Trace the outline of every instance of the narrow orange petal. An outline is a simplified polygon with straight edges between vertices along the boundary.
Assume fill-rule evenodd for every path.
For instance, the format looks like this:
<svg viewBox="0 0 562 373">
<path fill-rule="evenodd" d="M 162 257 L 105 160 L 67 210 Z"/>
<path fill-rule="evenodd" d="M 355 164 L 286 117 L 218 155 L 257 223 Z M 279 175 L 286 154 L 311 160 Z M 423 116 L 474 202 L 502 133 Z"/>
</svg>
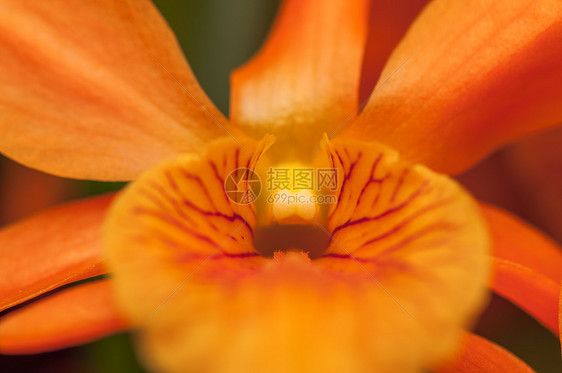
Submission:
<svg viewBox="0 0 562 373">
<path fill-rule="evenodd" d="M 560 123 L 562 119 L 562 89 L 562 50 L 559 46 L 562 35 L 562 3 L 557 0 L 485 0 L 452 2 L 447 0 L 435 0 L 426 7 L 392 55 L 366 108 L 358 120 L 347 128 L 347 135 L 385 142 L 399 150 L 406 158 L 425 164 L 441 172 L 456 173 L 466 169 L 493 149 L 539 129 Z"/>
<path fill-rule="evenodd" d="M 361 80 L 360 96 L 361 102 L 368 97 L 372 91 L 389 56 L 414 20 L 428 0 L 396 0 L 392 1 L 372 1 L 371 6 L 369 24 L 369 31 L 366 44 Z"/>
<path fill-rule="evenodd" d="M 534 371 L 525 363 L 505 349 L 488 340 L 476 335 L 470 333 L 466 333 L 464 343 L 457 353 L 454 359 L 441 368 L 435 369 L 436 373 L 472 373 L 476 372 L 485 373 L 533 373 Z"/>
<path fill-rule="evenodd" d="M 0 231 L 0 299 L 0 310 L 8 308 L 60 286 L 71 282 L 105 273 L 101 256 L 101 226 L 107 209 L 113 199 L 113 195 L 97 197 L 51 209 L 8 227 Z"/>
<path fill-rule="evenodd" d="M 491 232 L 493 243 L 493 262 L 495 274 L 491 287 L 496 293 L 513 302 L 555 333 L 558 334 L 558 298 L 560 290 L 559 283 L 562 277 L 562 249 L 552 241 L 530 226 L 507 212 L 489 205 L 481 204 L 481 210 L 486 218 Z"/>
<path fill-rule="evenodd" d="M 32 354 L 65 348 L 90 342 L 123 330 L 127 327 L 127 323 L 118 311 L 114 303 L 108 279 L 96 282 L 84 284 L 68 289 L 9 313 L 0 318 L 0 352 L 6 354 Z"/>
<path fill-rule="evenodd" d="M 515 216 L 492 205 L 480 204 L 481 210 L 486 219 L 492 236 L 493 244 L 493 251 L 492 255 L 500 259 L 506 260 L 523 265 L 556 283 L 562 278 L 562 248 L 543 234 Z"/>
<path fill-rule="evenodd" d="M 560 287 L 560 283 L 552 280 L 522 265 L 506 260 L 495 258 L 493 259 L 494 269 L 494 277 L 491 286 L 493 291 L 517 305 L 554 333 L 558 334 L 559 329 L 558 324 L 558 314 Z"/>
<path fill-rule="evenodd" d="M 194 150 L 209 140 L 225 133 L 215 121 L 225 123 L 225 119 L 203 93 L 184 58 L 172 32 L 150 0 L 96 1 L 54 0 L 47 3 L 30 0 L 6 0 L 0 4 L 0 110 L 2 114 L 0 121 L 0 151 L 25 165 L 62 176 L 109 180 L 128 180 L 137 176 L 140 172 L 164 159 L 174 158 L 178 153 Z"/>
<path fill-rule="evenodd" d="M 292 148 L 295 152 L 305 153 L 320 140 L 324 132 L 331 132 L 355 115 L 357 108 L 361 66 L 367 33 L 368 13 L 368 0 L 355 1 L 333 0 L 319 2 L 310 0 L 286 0 L 282 6 L 280 15 L 269 38 L 261 51 L 247 64 L 232 73 L 231 119 L 246 131 L 259 137 L 268 132 L 276 134 L 282 152 Z M 281 147 L 285 143 L 290 143 L 291 147 Z M 276 152 L 277 146 L 270 150 Z"/>
</svg>

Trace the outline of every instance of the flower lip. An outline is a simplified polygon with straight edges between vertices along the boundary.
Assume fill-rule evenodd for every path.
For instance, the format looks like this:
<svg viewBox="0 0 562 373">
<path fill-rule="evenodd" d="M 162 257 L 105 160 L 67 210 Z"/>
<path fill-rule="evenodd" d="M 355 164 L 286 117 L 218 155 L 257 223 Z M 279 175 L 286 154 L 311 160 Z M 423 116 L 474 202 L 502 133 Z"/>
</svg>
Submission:
<svg viewBox="0 0 562 373">
<path fill-rule="evenodd" d="M 488 237 L 474 201 L 453 181 L 426 168 L 400 160 L 398 153 L 380 144 L 338 139 L 326 143 L 330 168 L 337 169 L 336 204 L 322 203 L 319 220 L 303 224 L 259 220 L 268 213 L 262 204 L 265 194 L 252 204 L 237 204 L 225 192 L 225 178 L 231 171 L 241 167 L 257 170 L 260 157 L 271 143 L 269 139 L 241 142 L 248 152 L 241 152 L 237 144 L 226 138 L 211 144 L 201 156 L 187 155 L 150 170 L 123 192 L 110 211 L 105 230 L 106 253 L 121 307 L 133 324 L 143 326 L 143 340 L 154 364 L 178 367 L 169 371 L 183 372 L 187 361 L 209 362 L 217 366 L 193 370 L 225 371 L 240 363 L 239 356 L 259 345 L 259 354 L 244 354 L 247 371 L 265 361 L 268 366 L 290 364 L 279 371 L 312 370 L 324 364 L 322 371 L 344 371 L 327 368 L 339 361 L 356 361 L 362 367 L 353 371 L 384 370 L 377 367 L 397 368 L 388 371 L 416 371 L 412 367 L 424 367 L 444 357 L 454 345 L 459 329 L 468 323 L 485 301 L 485 284 L 488 277 Z M 302 354 L 308 347 L 312 353 Z M 326 355 L 334 359 L 326 363 Z"/>
</svg>

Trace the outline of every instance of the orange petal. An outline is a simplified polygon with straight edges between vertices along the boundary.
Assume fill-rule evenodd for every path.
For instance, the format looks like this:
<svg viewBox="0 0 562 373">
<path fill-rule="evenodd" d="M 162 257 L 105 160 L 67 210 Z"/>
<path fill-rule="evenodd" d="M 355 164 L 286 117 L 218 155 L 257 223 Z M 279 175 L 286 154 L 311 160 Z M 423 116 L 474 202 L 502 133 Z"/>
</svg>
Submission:
<svg viewBox="0 0 562 373">
<path fill-rule="evenodd" d="M 136 182 L 132 183 L 115 203 L 108 216 L 105 234 L 107 257 L 116 281 L 118 293 L 127 313 L 136 323 L 144 323 L 190 273 L 196 273 L 200 265 L 210 260 L 218 275 L 233 266 L 250 265 L 261 258 L 253 246 L 253 234 L 256 223 L 256 214 L 253 203 L 239 204 L 230 199 L 235 195 L 225 193 L 225 183 L 230 172 L 241 168 L 254 169 L 259 158 L 272 142 L 269 136 L 260 143 L 249 140 L 242 142 L 243 148 L 238 147 L 227 138 L 211 144 L 201 156 L 189 155 L 164 163 L 142 175 Z M 242 186 L 237 184 L 232 190 L 242 190 Z"/>
<path fill-rule="evenodd" d="M 492 205 L 480 204 L 481 210 L 486 219 L 492 235 L 493 245 L 493 256 L 503 260 L 510 261 L 525 266 L 544 277 L 558 283 L 562 277 L 562 249 L 558 245 L 538 231 L 515 216 Z"/>
<path fill-rule="evenodd" d="M 335 0 L 318 2 L 309 0 L 286 0 L 281 9 L 280 15 L 270 36 L 262 50 L 247 64 L 232 74 L 231 119 L 249 133 L 260 137 L 269 131 L 277 136 L 280 149 L 286 157 L 288 148 L 299 154 L 307 154 L 320 139 L 324 132 L 331 132 L 353 117 L 357 108 L 361 66 L 367 32 L 368 14 L 368 0 L 355 1 Z M 285 148 L 281 144 L 292 144 Z M 276 147 L 270 150 L 276 154 Z"/>
<path fill-rule="evenodd" d="M 222 140 L 211 145 L 203 155 L 180 158 L 149 171 L 131 185 L 115 203 L 108 217 L 105 235 L 107 252 L 120 304 L 125 313 L 141 326 L 140 335 L 143 355 L 150 364 L 149 369 L 183 373 L 188 365 L 192 371 L 246 372 L 251 371 L 283 372 L 302 371 L 340 372 L 345 371 L 414 372 L 450 352 L 461 330 L 484 303 L 488 270 L 486 230 L 476 206 L 450 178 L 437 175 L 422 166 L 412 166 L 398 161 L 396 153 L 380 145 L 363 144 L 364 162 L 357 162 L 352 175 L 346 163 L 344 178 L 361 191 L 360 180 L 367 181 L 378 154 L 385 154 L 376 172 L 389 173 L 380 202 L 375 209 L 394 208 L 393 203 L 401 204 L 410 192 L 426 180 L 430 182 L 419 198 L 382 220 L 377 228 L 367 224 L 367 234 L 387 228 L 403 218 L 412 222 L 387 240 L 380 240 L 391 252 L 377 256 L 375 245 L 369 246 L 371 263 L 358 264 L 347 256 L 341 258 L 333 248 L 323 257 L 311 261 L 304 252 L 276 253 L 273 258 L 260 257 L 253 245 L 256 218 L 253 205 L 238 205 L 228 199 L 223 188 L 229 172 L 241 166 L 254 168 L 263 146 L 243 143 L 252 157 Z M 355 247 L 358 242 L 341 230 L 334 235 L 359 256 L 368 252 Z M 440 224 L 437 230 L 415 240 L 411 234 Z M 422 216 L 416 212 L 430 204 L 443 202 L 442 206 Z M 371 188 L 365 188 L 365 202 L 380 186 L 374 181 Z M 343 203 L 350 205 L 349 183 L 342 190 Z M 341 148 L 335 140 L 333 147 L 354 156 L 357 148 Z M 371 210 L 361 205 L 357 213 Z"/>
<path fill-rule="evenodd" d="M 32 354 L 65 348 L 90 342 L 125 329 L 127 325 L 115 306 L 110 289 L 109 280 L 84 284 L 68 289 L 9 313 L 0 318 L 0 352 L 6 354 Z"/>
<path fill-rule="evenodd" d="M 531 315 L 538 321 L 557 335 L 559 330 L 558 322 L 560 283 L 552 280 L 520 264 L 505 260 L 493 258 L 494 270 L 494 277 L 490 288 L 496 293 L 509 300 Z"/>
<path fill-rule="evenodd" d="M 0 298 L 0 310 L 8 308 L 65 284 L 105 273 L 101 256 L 100 229 L 107 209 L 113 198 L 112 195 L 93 198 L 51 209 L 8 227 L 0 231 Z"/>
<path fill-rule="evenodd" d="M 7 0 L 0 5 L 0 81 L 0 110 L 3 114 L 0 120 L 0 151 L 19 162 L 41 170 L 63 176 L 104 180 L 130 180 L 142 171 L 164 159 L 174 158 L 178 153 L 195 150 L 208 140 L 225 134 L 217 123 L 226 121 L 203 93 L 184 58 L 172 32 L 152 3 L 147 0 L 102 1 L 56 0 L 45 3 L 29 0 Z"/>
<path fill-rule="evenodd" d="M 452 361 L 440 368 L 435 370 L 438 373 L 472 373 L 476 372 L 487 373 L 532 373 L 535 371 L 526 364 L 508 351 L 492 342 L 474 334 L 466 333 L 465 339 L 463 344 Z"/>
<path fill-rule="evenodd" d="M 352 140 L 336 139 L 329 146 L 330 156 L 339 173 L 342 184 L 337 205 L 333 206 L 327 226 L 334 236 L 330 246 L 320 260 L 326 267 L 344 271 L 363 269 L 372 274 L 400 304 L 422 323 L 430 335 L 439 336 L 439 341 L 428 339 L 420 344 L 428 349 L 419 354 L 423 356 L 439 356 L 457 335 L 459 325 L 465 325 L 483 305 L 490 267 L 486 263 L 489 241 L 484 222 L 476 204 L 462 188 L 451 179 L 433 172 L 425 167 L 400 160 L 397 152 L 378 144 Z"/>
<path fill-rule="evenodd" d="M 361 79 L 360 98 L 360 103 L 367 99 L 372 91 L 389 56 L 414 20 L 428 0 L 395 0 L 393 1 L 372 1 L 371 6 L 369 24 L 369 31 L 367 39 Z"/>
<path fill-rule="evenodd" d="M 326 270 L 319 264 L 309 260 L 304 253 L 281 254 L 255 268 L 228 272 L 210 279 L 202 274 L 190 279 L 153 318 L 150 327 L 143 329 L 142 347 L 152 360 L 151 369 L 172 372 L 184 372 L 187 365 L 194 371 L 209 371 L 239 373 L 251 371 L 272 373 L 295 372 L 351 372 L 412 373 L 420 371 L 419 361 L 429 357 L 417 355 L 418 346 L 426 341 L 412 334 L 412 325 L 419 325 L 420 321 L 414 320 L 396 306 L 392 299 L 364 273 L 346 276 Z M 201 272 L 214 270 L 204 265 Z M 415 351 L 415 355 L 405 354 Z"/>
<path fill-rule="evenodd" d="M 481 210 L 486 218 L 492 234 L 493 246 L 493 261 L 495 274 L 491 287 L 495 292 L 519 306 L 555 333 L 558 333 L 558 298 L 560 290 L 559 283 L 562 277 L 562 249 L 553 242 L 527 224 L 510 214 L 492 206 L 481 204 Z"/>
<path fill-rule="evenodd" d="M 562 89 L 562 50 L 559 46 L 562 35 L 562 3 L 557 0 L 482 0 L 467 2 L 451 2 L 447 0 L 436 0 L 427 6 L 392 55 L 381 75 L 381 79 L 366 108 L 358 120 L 347 128 L 347 135 L 389 143 L 410 160 L 423 163 L 441 172 L 456 173 L 466 169 L 493 149 L 536 130 L 560 123 L 562 119 Z"/>
</svg>

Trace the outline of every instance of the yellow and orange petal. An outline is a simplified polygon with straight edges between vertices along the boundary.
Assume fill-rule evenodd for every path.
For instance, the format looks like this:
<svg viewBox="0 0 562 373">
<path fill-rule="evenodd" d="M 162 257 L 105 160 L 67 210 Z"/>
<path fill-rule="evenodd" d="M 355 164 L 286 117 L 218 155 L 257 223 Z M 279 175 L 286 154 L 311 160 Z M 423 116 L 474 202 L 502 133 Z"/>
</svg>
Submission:
<svg viewBox="0 0 562 373">
<path fill-rule="evenodd" d="M 305 0 L 288 0 L 283 2 L 278 19 L 262 50 L 248 63 L 233 72 L 231 79 L 232 90 L 231 99 L 231 120 L 249 134 L 259 137 L 272 132 L 277 138 L 278 144 L 288 145 L 277 150 L 278 146 L 270 150 L 273 156 L 309 156 L 313 145 L 319 142 L 324 132 L 330 133 L 357 114 L 361 67 L 367 34 L 369 1 L 363 0 L 354 1 L 338 0 L 319 1 Z"/>
<path fill-rule="evenodd" d="M 562 92 L 559 88 L 562 84 L 562 51 L 559 47 L 562 34 L 562 3 L 557 0 L 485 0 L 452 2 L 447 0 L 437 0 L 430 3 L 419 16 L 391 56 L 365 109 L 357 121 L 346 128 L 346 135 L 381 141 L 395 148 L 408 159 L 425 164 L 440 172 L 457 173 L 471 166 L 493 149 L 537 130 L 558 124 L 562 121 Z"/>
<path fill-rule="evenodd" d="M 0 113 L 0 152 L 25 165 L 62 176 L 103 180 L 130 180 L 146 169 L 166 159 L 171 159 L 184 152 L 194 151 L 210 140 L 223 135 L 226 120 L 205 95 L 188 66 L 172 32 L 150 0 L 97 1 L 53 0 L 47 3 L 31 0 L 5 0 L 0 5 Z"/>
<path fill-rule="evenodd" d="M 426 358 L 433 354 L 438 355 L 441 347 L 446 346 L 457 336 L 455 326 L 466 324 L 484 299 L 483 287 L 489 278 L 489 265 L 485 263 L 489 245 L 488 233 L 475 203 L 463 189 L 446 176 L 436 174 L 424 167 L 400 160 L 398 153 L 380 144 L 340 139 L 332 142 L 329 147 L 333 163 L 343 176 L 338 201 L 330 215 L 328 227 L 334 238 L 320 261 L 325 267 L 346 270 L 339 259 L 353 260 L 374 276 L 397 301 L 423 325 L 419 337 L 429 339 L 419 344 L 432 346 L 424 354 Z M 440 342 L 432 341 L 430 335 L 441 335 Z"/>
<path fill-rule="evenodd" d="M 113 199 L 114 195 L 106 195 L 68 204 L 47 210 L 20 222 L 12 224 L 0 231 L 0 304 L 1 311 L 66 284 L 86 278 L 106 273 L 102 257 L 101 228 L 107 210 Z"/>
<path fill-rule="evenodd" d="M 200 263 L 209 262 L 204 268 L 217 267 L 217 271 L 234 270 L 243 263 L 262 260 L 253 247 L 252 236 L 256 220 L 256 213 L 253 204 L 237 204 L 231 201 L 225 191 L 225 180 L 230 172 L 240 168 L 255 169 L 258 158 L 271 144 L 271 138 L 267 137 L 258 144 L 251 140 L 241 141 L 242 147 L 233 144 L 230 139 L 224 138 L 211 144 L 202 155 L 189 154 L 163 164 L 142 175 L 141 182 L 130 184 L 123 198 L 117 199 L 107 219 L 105 237 L 106 255 L 118 286 L 119 297 L 134 322 L 141 323 L 171 294 L 187 275 L 198 270 Z M 138 296 L 142 298 L 142 302 L 137 301 Z"/>
<path fill-rule="evenodd" d="M 271 372 L 302 371 L 418 371 L 451 351 L 460 332 L 483 304 L 487 274 L 487 237 L 476 206 L 455 183 L 420 166 L 411 166 L 399 160 L 395 152 L 376 144 L 337 142 L 331 144 L 331 153 L 353 154 L 363 150 L 366 159 L 351 170 L 345 159 L 337 165 L 347 183 L 341 189 L 346 211 L 333 210 L 331 221 L 337 222 L 350 211 L 349 188 L 364 188 L 364 201 L 372 202 L 373 193 L 382 190 L 378 212 L 387 212 L 379 228 L 358 222 L 355 232 L 361 229 L 366 236 L 392 228 L 391 233 L 365 251 L 357 246 L 359 240 L 329 224 L 328 229 L 364 262 L 358 262 L 330 247 L 323 257 L 312 260 L 303 252 L 276 253 L 272 259 L 261 256 L 252 244 L 257 220 L 254 206 L 235 204 L 224 191 L 225 180 L 231 171 L 241 166 L 253 169 L 271 141 L 242 141 L 242 149 L 224 139 L 212 145 L 200 156 L 190 155 L 162 165 L 148 172 L 126 190 L 111 210 L 105 232 L 107 251 L 120 306 L 133 323 L 140 326 L 141 355 L 150 368 L 171 371 Z M 364 185 L 379 174 L 388 176 L 382 184 Z M 356 217 L 369 210 L 355 199 Z M 376 164 L 377 152 L 383 156 L 376 175 L 369 173 Z M 410 196 L 425 180 L 427 184 L 417 197 Z M 432 212 L 424 211 L 428 204 L 436 205 Z M 395 223 L 404 225 L 394 230 Z"/>
<path fill-rule="evenodd" d="M 23 308 L 12 311 L 0 318 L 0 353 L 9 354 L 27 354 L 38 353 L 65 348 L 90 342 L 106 336 L 123 330 L 128 326 L 115 304 L 108 279 L 96 282 L 79 285 L 35 302 Z"/>
</svg>

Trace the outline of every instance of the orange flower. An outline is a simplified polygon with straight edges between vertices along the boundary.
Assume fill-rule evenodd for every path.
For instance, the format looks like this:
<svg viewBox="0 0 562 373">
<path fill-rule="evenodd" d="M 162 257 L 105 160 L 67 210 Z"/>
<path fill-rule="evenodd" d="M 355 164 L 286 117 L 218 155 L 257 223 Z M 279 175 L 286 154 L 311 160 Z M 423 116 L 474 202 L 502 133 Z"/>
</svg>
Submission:
<svg viewBox="0 0 562 373">
<path fill-rule="evenodd" d="M 463 332 L 485 304 L 485 285 L 520 306 L 557 334 L 562 254 L 556 245 L 511 215 L 489 206 L 478 206 L 464 190 L 446 175 L 467 169 L 493 149 L 526 134 L 560 122 L 562 90 L 562 4 L 556 0 L 450 2 L 435 0 L 424 9 L 390 56 L 363 110 L 358 115 L 362 64 L 368 31 L 368 2 L 286 0 L 272 34 L 259 55 L 232 75 L 231 115 L 228 122 L 203 94 L 181 53 L 170 30 L 149 1 L 8 1 L 0 4 L 0 67 L 1 151 L 21 163 L 61 176 L 107 180 L 135 180 L 112 204 L 113 196 L 99 197 L 48 211 L 0 231 L 0 306 L 3 311 L 69 283 L 111 272 L 111 278 L 66 289 L 7 313 L 0 320 L 0 350 L 6 353 L 33 353 L 83 343 L 130 326 L 138 329 L 146 363 L 164 371 L 419 371 L 424 368 L 445 371 L 530 371 L 525 364 L 488 340 Z M 228 174 L 242 166 L 260 173 L 275 165 L 326 167 L 338 170 L 337 202 L 327 207 L 299 203 L 289 209 L 275 203 L 237 204 L 223 190 Z M 325 233 L 329 243 L 316 253 L 298 245 L 290 226 L 308 234 Z M 264 256 L 253 242 L 265 229 L 267 243 L 275 249 L 278 237 L 289 237 L 289 251 Z M 394 39 L 404 31 L 407 21 L 391 10 L 397 20 Z"/>
</svg>

